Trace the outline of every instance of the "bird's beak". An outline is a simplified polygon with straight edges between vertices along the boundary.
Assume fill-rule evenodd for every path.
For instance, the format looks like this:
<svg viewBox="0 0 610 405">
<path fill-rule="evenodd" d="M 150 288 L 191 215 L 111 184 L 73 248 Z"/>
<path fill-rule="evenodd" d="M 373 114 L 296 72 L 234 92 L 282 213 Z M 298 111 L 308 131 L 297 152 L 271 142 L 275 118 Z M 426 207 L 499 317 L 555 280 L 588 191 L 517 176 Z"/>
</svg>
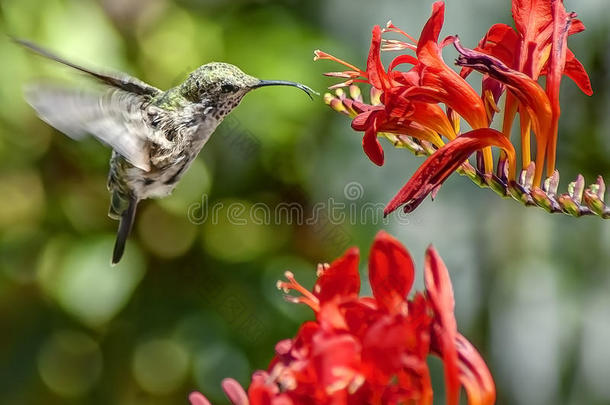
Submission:
<svg viewBox="0 0 610 405">
<path fill-rule="evenodd" d="M 302 90 L 313 100 L 313 95 L 319 95 L 319 93 L 308 87 L 300 83 L 288 81 L 278 80 L 261 80 L 250 88 L 254 89 L 266 86 L 289 86 L 296 87 Z"/>
</svg>

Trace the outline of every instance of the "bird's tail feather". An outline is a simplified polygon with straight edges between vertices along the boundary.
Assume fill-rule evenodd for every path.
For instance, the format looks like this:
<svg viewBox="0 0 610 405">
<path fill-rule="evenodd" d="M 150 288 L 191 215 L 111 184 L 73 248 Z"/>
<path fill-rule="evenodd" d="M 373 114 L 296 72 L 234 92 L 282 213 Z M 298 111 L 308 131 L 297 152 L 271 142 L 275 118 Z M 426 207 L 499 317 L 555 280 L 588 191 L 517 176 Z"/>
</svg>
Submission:
<svg viewBox="0 0 610 405">
<path fill-rule="evenodd" d="M 112 265 L 115 265 L 119 262 L 123 255 L 126 242 L 134 222 L 136 210 L 138 202 L 136 198 L 130 197 L 127 209 L 124 210 L 121 216 L 112 258 Z"/>
</svg>

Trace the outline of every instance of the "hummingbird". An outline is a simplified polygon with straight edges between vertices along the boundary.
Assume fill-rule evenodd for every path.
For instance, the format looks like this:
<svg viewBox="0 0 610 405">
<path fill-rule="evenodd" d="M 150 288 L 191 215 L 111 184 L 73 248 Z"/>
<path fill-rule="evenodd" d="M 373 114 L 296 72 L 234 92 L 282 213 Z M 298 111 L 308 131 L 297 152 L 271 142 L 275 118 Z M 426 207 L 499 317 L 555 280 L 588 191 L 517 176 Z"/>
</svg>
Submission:
<svg viewBox="0 0 610 405">
<path fill-rule="evenodd" d="M 13 39 L 19 44 L 42 56 L 77 70 L 101 82 L 102 86 L 96 90 L 85 90 L 58 84 L 33 84 L 25 88 L 25 98 L 43 121 L 77 141 L 90 134 L 112 149 L 107 185 L 110 196 L 109 217 L 119 222 L 111 263 L 115 266 L 119 262 L 124 252 L 126 241 L 134 223 L 137 205 L 141 200 L 168 196 L 224 118 L 237 106 L 245 95 L 255 89 L 268 86 L 291 86 L 301 89 L 311 98 L 316 92 L 301 83 L 279 80 L 262 80 L 249 75 L 232 64 L 217 62 L 204 64 L 189 74 L 182 84 L 163 91 L 125 73 L 111 73 L 92 70 L 71 62 L 25 40 Z"/>
</svg>

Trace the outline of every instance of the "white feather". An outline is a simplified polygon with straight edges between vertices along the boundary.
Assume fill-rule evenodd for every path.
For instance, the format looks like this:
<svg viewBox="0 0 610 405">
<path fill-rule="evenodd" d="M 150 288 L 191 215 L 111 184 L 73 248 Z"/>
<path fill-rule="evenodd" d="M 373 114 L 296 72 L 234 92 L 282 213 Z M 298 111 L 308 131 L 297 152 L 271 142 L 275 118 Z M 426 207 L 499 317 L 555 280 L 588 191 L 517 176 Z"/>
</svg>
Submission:
<svg viewBox="0 0 610 405">
<path fill-rule="evenodd" d="M 25 90 L 26 101 L 35 109 L 42 120 L 72 138 L 78 140 L 90 134 L 109 146 L 134 166 L 146 171 L 150 171 L 149 142 L 149 137 L 152 130 L 145 115 L 145 111 L 142 107 L 147 98 L 117 89 L 95 92 L 50 85 L 37 84 L 28 86 Z"/>
</svg>

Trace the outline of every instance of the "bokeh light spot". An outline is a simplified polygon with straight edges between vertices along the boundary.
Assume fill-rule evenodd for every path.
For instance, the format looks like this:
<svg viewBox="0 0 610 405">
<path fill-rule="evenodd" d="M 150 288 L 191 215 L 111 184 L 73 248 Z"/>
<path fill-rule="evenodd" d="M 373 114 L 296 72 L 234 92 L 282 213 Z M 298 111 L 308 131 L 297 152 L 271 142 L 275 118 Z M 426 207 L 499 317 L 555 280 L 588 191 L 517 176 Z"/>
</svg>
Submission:
<svg viewBox="0 0 610 405">
<path fill-rule="evenodd" d="M 147 65 L 147 78 L 161 88 L 173 87 L 181 83 L 189 73 L 207 61 L 223 59 L 223 45 L 222 32 L 219 26 L 212 20 L 196 21 L 190 13 L 170 3 L 163 19 L 151 29 L 141 30 L 137 33 L 140 40 L 142 61 Z"/>
<path fill-rule="evenodd" d="M 215 202 L 204 207 L 208 214 L 203 226 L 203 242 L 205 250 L 211 255 L 221 260 L 229 262 L 245 262 L 253 259 L 276 248 L 286 236 L 280 227 L 258 224 L 252 219 L 252 205 L 249 201 L 229 200 Z"/>
<path fill-rule="evenodd" d="M 97 327 L 112 319 L 116 314 L 126 303 L 144 274 L 144 264 L 141 254 L 133 242 L 129 243 L 124 258 L 114 269 L 109 263 L 115 237 L 108 236 L 99 238 L 77 242 L 72 242 L 68 247 L 66 243 L 54 244 L 50 250 L 46 250 L 40 265 L 39 281 L 47 292 L 56 299 L 62 308 L 87 325 Z M 49 266 L 48 263 L 55 263 L 57 267 Z"/>
<path fill-rule="evenodd" d="M 137 224 L 140 238 L 148 250 L 157 256 L 165 258 L 171 258 L 180 256 L 186 252 L 192 244 L 196 236 L 197 232 L 196 226 L 188 221 L 186 215 L 178 217 L 167 212 L 162 209 L 156 204 L 150 203 L 145 206 L 138 219 Z"/>
<path fill-rule="evenodd" d="M 84 333 L 70 330 L 56 332 L 50 336 L 43 346 L 38 357 L 38 370 L 43 381 L 53 392 L 65 397 L 80 397 L 87 393 L 99 379 L 102 371 L 102 356 L 98 344 Z"/>
<path fill-rule="evenodd" d="M 139 345 L 136 349 L 132 363 L 132 370 L 135 378 L 138 383 L 145 391 L 158 395 L 170 393 L 178 388 L 184 381 L 188 374 L 189 360 L 189 353 L 178 343 L 168 339 L 155 339 Z"/>
<path fill-rule="evenodd" d="M 226 338 L 226 330 L 227 324 L 215 313 L 203 311 L 191 314 L 182 318 L 176 327 L 172 334 L 172 338 L 179 342 L 190 351 L 198 351 L 206 347 L 217 343 Z"/>
<path fill-rule="evenodd" d="M 76 181 L 66 182 L 62 185 L 62 191 L 60 197 L 60 201 L 63 211 L 73 227 L 82 232 L 88 232 L 107 228 L 108 224 L 113 222 L 107 216 L 109 200 L 108 193 L 105 186 L 106 179 L 101 176 L 93 176 L 89 179 Z"/>
<path fill-rule="evenodd" d="M 235 379 L 245 386 L 249 385 L 249 374 L 251 371 L 248 361 L 244 354 L 239 350 L 230 346 L 219 344 L 208 347 L 197 354 L 194 363 L 193 373 L 197 384 L 197 388 L 206 394 L 210 399 L 222 401 L 226 400 L 221 387 L 221 383 L 222 379 L 230 377 Z"/>
<path fill-rule="evenodd" d="M 7 173 L 0 175 L 0 211 L 0 228 L 5 228 L 11 226 L 31 224 L 36 222 L 41 215 L 44 209 L 45 198 L 41 180 L 36 172 L 32 171 L 22 171 L 14 174 Z"/>
</svg>

